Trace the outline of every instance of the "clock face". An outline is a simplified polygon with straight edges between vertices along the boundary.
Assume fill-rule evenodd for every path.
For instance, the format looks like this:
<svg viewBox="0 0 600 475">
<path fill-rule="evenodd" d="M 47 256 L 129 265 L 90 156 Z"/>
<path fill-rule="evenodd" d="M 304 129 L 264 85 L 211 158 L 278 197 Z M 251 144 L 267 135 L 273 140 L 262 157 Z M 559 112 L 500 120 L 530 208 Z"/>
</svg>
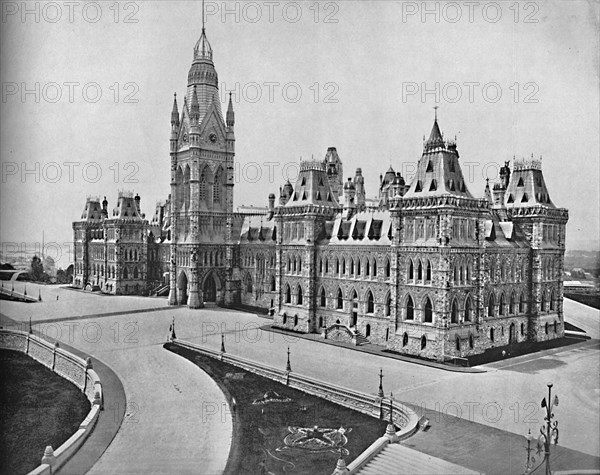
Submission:
<svg viewBox="0 0 600 475">
<path fill-rule="evenodd" d="M 188 138 L 187 134 L 184 134 L 183 137 L 183 141 L 184 143 L 187 142 Z"/>
<path fill-rule="evenodd" d="M 216 143 L 217 142 L 217 138 L 216 134 L 212 133 L 209 135 L 209 139 L 212 143 Z"/>
</svg>

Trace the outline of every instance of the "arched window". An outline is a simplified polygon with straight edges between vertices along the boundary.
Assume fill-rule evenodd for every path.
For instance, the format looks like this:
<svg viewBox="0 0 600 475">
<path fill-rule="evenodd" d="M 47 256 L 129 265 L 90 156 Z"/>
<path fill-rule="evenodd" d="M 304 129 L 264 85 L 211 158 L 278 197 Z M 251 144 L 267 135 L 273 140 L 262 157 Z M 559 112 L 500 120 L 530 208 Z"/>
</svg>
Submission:
<svg viewBox="0 0 600 475">
<path fill-rule="evenodd" d="M 366 276 L 370 276 L 370 262 L 367 258 L 365 265 L 365 274 Z"/>
<path fill-rule="evenodd" d="M 343 309 L 343 294 L 341 289 L 339 288 L 338 287 L 337 296 L 337 303 L 336 308 L 339 309 Z"/>
<path fill-rule="evenodd" d="M 472 318 L 471 312 L 472 312 L 471 298 L 469 297 L 468 296 L 465 302 L 465 313 L 464 318 L 465 322 L 470 322 Z"/>
<path fill-rule="evenodd" d="M 409 296 L 407 300 L 406 307 L 406 319 L 409 320 L 414 320 L 414 304 L 413 300 L 411 296 Z"/>
<path fill-rule="evenodd" d="M 199 185 L 199 200 L 202 201 L 206 201 L 207 193 L 207 181 L 206 176 L 204 170 L 203 170 L 200 176 Z"/>
<path fill-rule="evenodd" d="M 289 284 L 286 284 L 285 291 L 285 303 L 291 303 L 291 290 Z"/>
<path fill-rule="evenodd" d="M 322 287 L 320 290 L 320 306 L 322 307 L 326 307 L 326 296 L 324 288 Z"/>
<path fill-rule="evenodd" d="M 216 204 L 221 202 L 221 194 L 222 174 L 222 170 L 223 169 L 219 168 L 214 178 L 213 191 L 213 200 Z"/>
<path fill-rule="evenodd" d="M 450 323 L 451 323 L 455 324 L 458 323 L 458 305 L 455 299 L 452 304 L 451 313 L 451 319 Z"/>
<path fill-rule="evenodd" d="M 411 258 L 409 261 L 408 279 L 411 280 L 415 279 L 414 278 L 414 264 Z"/>
<path fill-rule="evenodd" d="M 461 350 L 461 346 L 460 339 L 458 336 L 456 336 L 455 343 L 456 350 L 459 351 Z"/>
<path fill-rule="evenodd" d="M 545 290 L 542 290 L 541 306 L 540 310 L 543 312 L 544 310 L 545 312 L 547 307 L 546 302 L 546 294 Z"/>
<path fill-rule="evenodd" d="M 523 293 L 522 292 L 519 298 L 519 313 L 524 313 L 525 311 L 525 298 Z"/>
<path fill-rule="evenodd" d="M 432 277 L 432 272 L 431 263 L 428 259 L 427 263 L 426 272 L 426 281 L 429 282 L 431 281 Z"/>
<path fill-rule="evenodd" d="M 299 285 L 298 284 L 297 291 L 297 305 L 302 305 L 303 303 L 303 294 L 302 287 Z"/>
<path fill-rule="evenodd" d="M 453 279 L 454 283 L 458 283 L 459 281 L 459 269 L 458 265 L 455 265 L 453 271 Z"/>
<path fill-rule="evenodd" d="M 549 325 L 547 321 L 545 324 L 545 333 L 548 334 L 549 332 Z"/>
<path fill-rule="evenodd" d="M 319 273 L 322 274 L 323 272 L 323 260 L 321 257 L 319 260 Z"/>
<path fill-rule="evenodd" d="M 425 302 L 424 311 L 424 322 L 428 323 L 432 323 L 433 319 L 433 312 L 431 300 L 427 297 Z"/>
<path fill-rule="evenodd" d="M 417 275 L 417 280 L 421 281 L 423 277 L 423 266 L 421 261 L 419 259 Z"/>
<path fill-rule="evenodd" d="M 294 317 L 294 326 L 297 326 L 298 324 L 298 317 L 297 313 Z"/>
<path fill-rule="evenodd" d="M 123 279 L 128 279 L 128 272 L 127 268 L 124 268 L 123 271 Z"/>
<path fill-rule="evenodd" d="M 421 350 L 423 350 L 425 349 L 427 344 L 427 340 L 425 335 L 424 334 L 421 338 Z"/>
<path fill-rule="evenodd" d="M 350 260 L 349 267 L 349 273 L 350 275 L 354 275 L 354 259 L 351 258 Z"/>
<path fill-rule="evenodd" d="M 283 315 L 283 324 L 285 325 L 287 322 L 287 315 L 285 312 Z"/>
<path fill-rule="evenodd" d="M 377 261 L 375 257 L 373 260 L 372 269 L 373 277 L 377 278 Z"/>
<path fill-rule="evenodd" d="M 390 277 L 391 273 L 391 264 L 389 259 L 386 259 L 385 268 L 385 277 L 388 278 Z"/>
<path fill-rule="evenodd" d="M 550 295 L 549 306 L 550 311 L 554 311 L 555 309 L 555 303 L 554 292 L 552 291 Z"/>
<path fill-rule="evenodd" d="M 324 322 L 323 317 L 319 317 L 319 327 L 323 328 L 322 327 L 324 326 Z"/>
<path fill-rule="evenodd" d="M 252 277 L 249 273 L 247 274 L 246 275 L 246 283 L 245 287 L 246 293 L 252 293 L 253 289 Z"/>
<path fill-rule="evenodd" d="M 468 285 L 469 281 L 470 283 L 471 277 L 470 263 L 467 263 L 465 267 L 465 280 Z"/>
<path fill-rule="evenodd" d="M 499 315 L 502 316 L 505 314 L 505 300 L 504 293 L 500 294 L 498 311 Z"/>
<path fill-rule="evenodd" d="M 346 274 L 346 263 L 345 258 L 342 258 L 342 261 L 341 274 L 344 275 Z"/>
<path fill-rule="evenodd" d="M 302 256 L 298 257 L 298 272 L 301 273 L 302 269 L 302 257 L 300 257 Z"/>
<path fill-rule="evenodd" d="M 135 279 L 139 278 L 138 277 L 138 270 L 137 265 L 135 268 L 134 266 L 133 277 Z"/>
<path fill-rule="evenodd" d="M 297 270 L 297 259 L 295 256 L 293 259 L 292 269 L 293 267 L 293 272 L 296 272 Z"/>
<path fill-rule="evenodd" d="M 276 281 L 275 276 L 271 276 L 270 285 L 270 290 L 272 291 L 276 291 Z"/>
<path fill-rule="evenodd" d="M 488 317 L 494 317 L 495 315 L 495 297 L 494 295 L 491 291 L 488 300 Z"/>
<path fill-rule="evenodd" d="M 374 313 L 374 298 L 372 292 L 369 290 L 367 293 L 367 313 Z"/>
<path fill-rule="evenodd" d="M 385 310 L 384 312 L 385 316 L 390 316 L 391 314 L 391 294 L 388 293 L 385 302 Z"/>
<path fill-rule="evenodd" d="M 511 314 L 516 314 L 517 312 L 516 304 L 515 300 L 515 296 L 514 292 L 512 292 L 510 297 L 508 313 Z"/>
<path fill-rule="evenodd" d="M 556 319 L 553 323 L 553 329 L 554 333 L 557 333 L 557 329 L 558 327 Z"/>
<path fill-rule="evenodd" d="M 525 332 L 525 328 L 524 323 L 521 323 L 520 328 L 521 336 L 524 336 Z"/>
<path fill-rule="evenodd" d="M 474 341 L 473 336 L 471 333 L 469 336 L 469 345 L 470 349 L 473 349 L 474 345 Z"/>
<path fill-rule="evenodd" d="M 371 332 L 371 328 L 370 324 L 367 324 L 365 328 L 365 335 L 367 338 L 370 337 Z"/>
<path fill-rule="evenodd" d="M 325 260 L 325 273 L 328 273 L 329 271 L 329 261 L 327 257 Z"/>
<path fill-rule="evenodd" d="M 359 276 L 361 275 L 361 261 L 359 258 L 356 262 L 356 275 Z"/>
<path fill-rule="evenodd" d="M 340 266 L 339 259 L 336 258 L 335 263 L 336 274 L 339 275 L 340 271 Z"/>
<path fill-rule="evenodd" d="M 494 328 L 491 328 L 490 331 L 490 339 L 493 343 L 494 341 L 494 336 L 495 338 L 494 332 Z"/>
<path fill-rule="evenodd" d="M 403 335 L 403 339 L 402 343 L 403 347 L 406 347 L 408 344 L 408 339 L 409 341 L 408 334 L 405 332 Z"/>
</svg>

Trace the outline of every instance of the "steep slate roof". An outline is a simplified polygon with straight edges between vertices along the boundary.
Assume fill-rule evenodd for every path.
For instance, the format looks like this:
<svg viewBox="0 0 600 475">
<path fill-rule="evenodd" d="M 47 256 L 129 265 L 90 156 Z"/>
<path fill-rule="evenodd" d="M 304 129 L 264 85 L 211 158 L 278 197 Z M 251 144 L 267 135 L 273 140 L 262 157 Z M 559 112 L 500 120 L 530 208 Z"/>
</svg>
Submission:
<svg viewBox="0 0 600 475">
<path fill-rule="evenodd" d="M 550 198 L 544 179 L 541 168 L 541 161 L 532 160 L 528 161 L 519 160 L 515 161 L 512 174 L 505 195 L 505 205 L 512 208 L 538 206 L 542 206 L 550 208 L 556 208 Z"/>
<path fill-rule="evenodd" d="M 365 211 L 354 214 L 350 220 L 345 219 L 340 213 L 334 220 L 326 222 L 324 232 L 320 239 L 320 244 L 334 244 L 371 245 L 375 244 L 386 245 L 391 245 L 391 224 L 392 226 L 391 213 L 388 211 Z"/>
<path fill-rule="evenodd" d="M 331 189 L 325 168 L 325 164 L 321 161 L 305 161 L 300 163 L 300 172 L 297 180 L 294 186 L 294 190 L 290 199 L 284 206 L 291 207 L 306 205 L 308 204 L 338 208 L 339 204 L 334 194 Z"/>
<path fill-rule="evenodd" d="M 445 195 L 450 195 L 473 198 L 467 187 L 459 162 L 455 142 L 445 142 L 442 136 L 436 118 L 429 138 L 425 144 L 423 154 L 418 163 L 417 172 L 404 198 L 418 198 L 435 197 Z"/>
<path fill-rule="evenodd" d="M 270 219 L 266 216 L 262 217 L 250 216 L 244 219 L 241 229 L 239 243 L 243 242 L 247 243 L 252 242 L 258 242 L 273 243 L 275 242 L 277 230 L 274 219 Z"/>
</svg>

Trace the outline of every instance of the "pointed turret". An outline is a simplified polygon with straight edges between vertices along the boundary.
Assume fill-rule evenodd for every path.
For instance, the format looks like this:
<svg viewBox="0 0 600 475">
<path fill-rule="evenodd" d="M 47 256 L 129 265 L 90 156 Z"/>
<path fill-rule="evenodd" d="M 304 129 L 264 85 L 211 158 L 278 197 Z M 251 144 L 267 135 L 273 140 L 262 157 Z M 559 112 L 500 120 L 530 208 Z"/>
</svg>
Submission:
<svg viewBox="0 0 600 475">
<path fill-rule="evenodd" d="M 226 125 L 231 128 L 234 126 L 235 120 L 232 101 L 232 94 L 233 93 L 229 92 L 229 102 L 227 111 L 226 116 Z"/>
<path fill-rule="evenodd" d="M 468 190 L 459 162 L 459 156 L 455 141 L 445 141 L 438 125 L 437 107 L 433 126 L 429 138 L 424 145 L 423 154 L 418 164 L 417 172 L 404 198 L 423 198 L 436 196 L 449 195 L 471 198 L 473 197 Z"/>
<path fill-rule="evenodd" d="M 193 124 L 198 124 L 200 117 L 200 109 L 197 92 L 196 90 L 196 86 L 194 86 L 193 91 L 190 112 L 190 117 Z"/>
<path fill-rule="evenodd" d="M 174 96 L 173 107 L 171 117 L 171 125 L 175 126 L 179 126 L 179 116 L 177 100 L 177 95 L 175 92 Z"/>
</svg>

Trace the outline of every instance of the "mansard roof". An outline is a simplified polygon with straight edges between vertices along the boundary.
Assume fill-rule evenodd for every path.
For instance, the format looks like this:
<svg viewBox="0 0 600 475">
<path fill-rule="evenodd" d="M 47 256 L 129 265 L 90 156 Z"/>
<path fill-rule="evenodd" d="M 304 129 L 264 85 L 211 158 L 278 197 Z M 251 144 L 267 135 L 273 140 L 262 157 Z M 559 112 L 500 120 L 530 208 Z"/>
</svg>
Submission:
<svg viewBox="0 0 600 475">
<path fill-rule="evenodd" d="M 484 236 L 486 243 L 486 247 L 515 248 L 526 248 L 530 247 L 529 242 L 517 223 L 510 221 L 501 221 L 499 217 L 496 213 L 491 213 L 489 218 L 484 222 Z"/>
<path fill-rule="evenodd" d="M 274 219 L 270 218 L 267 216 L 247 216 L 244 220 L 240 232 L 239 243 L 262 242 L 266 244 L 270 243 L 274 244 L 276 239 L 277 231 Z"/>
<path fill-rule="evenodd" d="M 454 141 L 443 141 L 436 118 L 429 139 L 425 142 L 423 154 L 418 163 L 417 172 L 404 198 L 423 198 L 450 195 L 469 198 L 473 198 L 467 187 L 459 161 L 459 155 Z"/>
<path fill-rule="evenodd" d="M 98 221 L 102 220 L 105 216 L 103 216 L 101 203 L 99 197 L 88 197 L 86 200 L 86 204 L 81 216 L 81 221 Z"/>
<path fill-rule="evenodd" d="M 505 206 L 512 208 L 539 206 L 550 208 L 555 208 L 555 205 L 551 201 L 547 187 L 545 183 L 541 168 L 541 160 L 515 160 L 512 174 L 505 195 Z"/>
<path fill-rule="evenodd" d="M 390 245 L 392 241 L 392 224 L 391 213 L 388 211 L 364 211 L 355 214 L 348 220 L 341 213 L 333 220 L 325 222 L 325 228 L 320 240 L 320 244 L 332 244 L 371 245 L 375 244 Z"/>
<path fill-rule="evenodd" d="M 320 161 L 304 161 L 300 163 L 300 172 L 295 184 L 294 189 L 290 198 L 284 207 L 294 207 L 308 205 L 324 206 L 338 208 L 339 204 L 330 186 L 326 171 L 326 166 L 324 162 Z"/>
</svg>

